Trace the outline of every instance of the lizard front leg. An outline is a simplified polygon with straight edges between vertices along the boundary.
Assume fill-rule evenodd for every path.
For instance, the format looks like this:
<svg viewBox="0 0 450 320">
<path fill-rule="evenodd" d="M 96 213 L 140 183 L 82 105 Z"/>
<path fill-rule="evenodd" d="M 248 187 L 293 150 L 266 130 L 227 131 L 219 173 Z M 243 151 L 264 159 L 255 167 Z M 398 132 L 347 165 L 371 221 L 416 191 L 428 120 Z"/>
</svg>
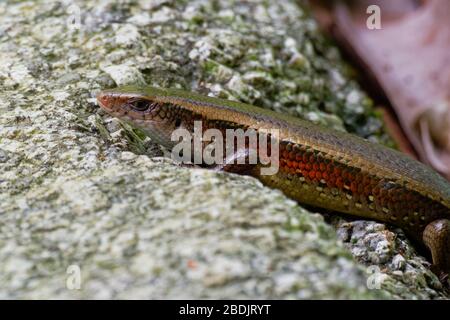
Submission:
<svg viewBox="0 0 450 320">
<path fill-rule="evenodd" d="M 249 164 L 250 153 L 250 149 L 246 148 L 236 150 L 233 154 L 229 156 L 224 158 L 223 164 L 218 164 L 211 168 L 214 170 L 240 174 L 247 175 L 252 171 L 256 164 Z"/>
<path fill-rule="evenodd" d="M 432 256 L 433 263 L 433 267 L 437 269 L 437 274 L 439 274 L 440 278 L 443 282 L 447 281 L 450 271 L 450 220 L 446 219 L 440 219 L 432 222 L 427 225 L 423 233 L 423 240 L 425 244 L 431 252 Z"/>
</svg>

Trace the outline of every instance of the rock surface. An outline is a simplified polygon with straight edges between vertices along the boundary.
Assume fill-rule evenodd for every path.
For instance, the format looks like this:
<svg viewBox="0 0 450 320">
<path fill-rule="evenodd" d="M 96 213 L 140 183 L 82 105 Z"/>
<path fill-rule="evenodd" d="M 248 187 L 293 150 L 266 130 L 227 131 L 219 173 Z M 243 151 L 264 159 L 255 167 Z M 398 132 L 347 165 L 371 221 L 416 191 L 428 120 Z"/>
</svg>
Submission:
<svg viewBox="0 0 450 320">
<path fill-rule="evenodd" d="M 391 229 L 380 223 L 331 217 L 331 225 L 319 214 L 309 212 L 276 190 L 268 189 L 252 178 L 180 167 L 164 156 L 164 151 L 136 130 L 103 114 L 95 104 L 95 93 L 102 88 L 131 83 L 178 87 L 254 104 L 355 133 L 381 143 L 390 144 L 370 101 L 350 78 L 351 73 L 342 62 L 337 50 L 321 36 L 305 8 L 294 1 L 139 1 L 89 1 L 74 3 L 70 1 L 0 2 L 0 298 L 356 298 L 446 298 L 445 294 L 425 259 L 418 254 L 400 230 Z"/>
</svg>

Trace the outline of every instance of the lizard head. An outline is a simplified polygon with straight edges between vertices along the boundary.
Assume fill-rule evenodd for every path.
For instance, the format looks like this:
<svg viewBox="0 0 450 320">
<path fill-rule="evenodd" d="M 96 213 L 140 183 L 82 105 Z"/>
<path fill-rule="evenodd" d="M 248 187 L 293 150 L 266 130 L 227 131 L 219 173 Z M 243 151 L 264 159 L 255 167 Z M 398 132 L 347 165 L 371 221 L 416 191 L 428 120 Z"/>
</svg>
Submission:
<svg viewBox="0 0 450 320">
<path fill-rule="evenodd" d="M 97 100 L 101 108 L 110 114 L 116 117 L 133 122 L 137 120 L 155 120 L 157 117 L 158 109 L 161 109 L 161 105 L 153 96 L 148 96 L 136 87 L 123 87 L 119 88 L 101 91 L 97 95 Z"/>
<path fill-rule="evenodd" d="M 148 135 L 157 142 L 168 147 L 172 145 L 170 140 L 172 132 L 176 129 L 180 127 L 185 120 L 182 116 L 181 107 L 167 97 L 167 93 L 161 89 L 149 87 L 124 86 L 119 88 L 101 91 L 97 95 L 97 101 L 101 108 L 113 116 L 142 129 Z"/>
</svg>

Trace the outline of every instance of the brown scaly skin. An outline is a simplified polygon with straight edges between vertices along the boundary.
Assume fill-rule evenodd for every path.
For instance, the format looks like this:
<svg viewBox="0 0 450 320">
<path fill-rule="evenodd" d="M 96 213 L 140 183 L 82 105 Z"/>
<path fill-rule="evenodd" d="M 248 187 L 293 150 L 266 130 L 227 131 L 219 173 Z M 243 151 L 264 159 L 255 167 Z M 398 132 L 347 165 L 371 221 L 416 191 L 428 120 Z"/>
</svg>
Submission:
<svg viewBox="0 0 450 320">
<path fill-rule="evenodd" d="M 147 87 L 124 87 L 101 92 L 97 97 L 101 107 L 111 114 L 143 129 L 151 138 L 170 149 L 173 145 L 169 138 L 174 129 L 185 128 L 192 133 L 195 120 L 202 122 L 203 131 L 214 127 L 224 133 L 227 128 L 253 129 L 260 133 L 264 129 L 279 129 L 279 172 L 273 175 L 260 175 L 261 165 L 237 165 L 226 159 L 226 164 L 214 167 L 221 170 L 254 176 L 268 186 L 282 190 L 286 195 L 303 203 L 361 217 L 387 222 L 402 228 L 413 238 L 427 247 L 431 253 L 435 269 L 442 279 L 446 278 L 450 270 L 450 186 L 448 182 L 428 167 L 394 150 L 367 141 L 353 135 L 324 128 L 305 121 L 257 107 L 236 102 L 208 97 L 179 90 Z M 245 156 L 248 150 L 241 150 L 236 153 Z"/>
</svg>

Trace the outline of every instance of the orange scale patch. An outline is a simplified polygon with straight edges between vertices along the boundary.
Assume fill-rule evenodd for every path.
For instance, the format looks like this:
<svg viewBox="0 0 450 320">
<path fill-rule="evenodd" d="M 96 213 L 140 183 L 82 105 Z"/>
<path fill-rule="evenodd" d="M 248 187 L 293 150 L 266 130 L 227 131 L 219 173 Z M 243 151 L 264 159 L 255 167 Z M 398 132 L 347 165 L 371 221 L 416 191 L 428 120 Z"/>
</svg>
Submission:
<svg viewBox="0 0 450 320">
<path fill-rule="evenodd" d="M 365 185 L 370 185 L 371 183 L 372 182 L 370 177 L 366 175 L 364 175 L 362 179 L 362 183 Z"/>
<path fill-rule="evenodd" d="M 414 201 L 416 200 L 414 195 L 411 193 L 407 193 L 406 196 L 406 201 L 413 203 L 415 203 Z"/>
<path fill-rule="evenodd" d="M 333 173 L 335 167 L 333 163 L 331 162 L 326 165 L 326 170 L 331 173 Z"/>
<path fill-rule="evenodd" d="M 352 182 L 352 181 L 356 181 L 356 180 L 353 175 L 349 172 L 347 171 L 343 177 L 346 180 Z"/>
<path fill-rule="evenodd" d="M 337 177 L 339 178 L 336 178 L 336 182 L 335 183 L 338 188 L 342 189 L 344 185 L 343 179 L 341 177 Z"/>
<path fill-rule="evenodd" d="M 350 190 L 351 190 L 353 194 L 357 194 L 358 192 L 358 187 L 357 183 L 353 181 L 353 182 L 350 183 Z"/>
<path fill-rule="evenodd" d="M 328 180 L 326 181 L 327 187 L 331 188 L 335 187 L 334 183 L 330 180 Z"/>
<path fill-rule="evenodd" d="M 379 196 L 381 193 L 381 189 L 378 187 L 374 187 L 372 190 L 372 192 L 374 195 L 375 196 Z"/>
<path fill-rule="evenodd" d="M 327 181 L 327 185 L 330 187 L 334 187 L 336 186 L 335 182 L 336 184 L 336 179 L 334 175 L 330 175 Z"/>
<path fill-rule="evenodd" d="M 290 160 L 294 160 L 296 155 L 295 154 L 294 152 L 290 152 L 289 154 L 289 158 Z"/>
</svg>

